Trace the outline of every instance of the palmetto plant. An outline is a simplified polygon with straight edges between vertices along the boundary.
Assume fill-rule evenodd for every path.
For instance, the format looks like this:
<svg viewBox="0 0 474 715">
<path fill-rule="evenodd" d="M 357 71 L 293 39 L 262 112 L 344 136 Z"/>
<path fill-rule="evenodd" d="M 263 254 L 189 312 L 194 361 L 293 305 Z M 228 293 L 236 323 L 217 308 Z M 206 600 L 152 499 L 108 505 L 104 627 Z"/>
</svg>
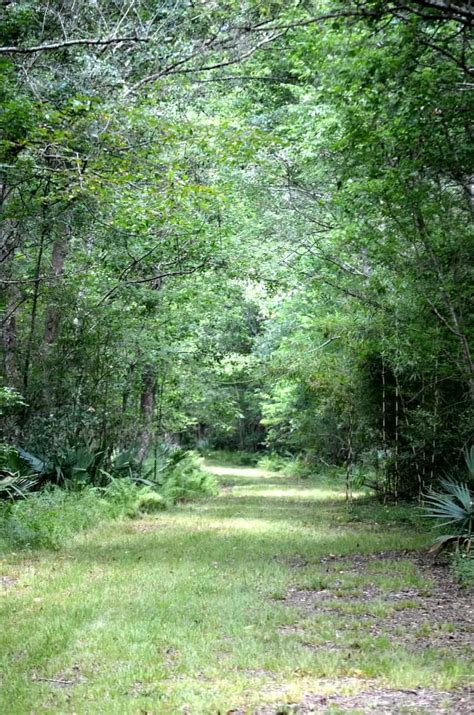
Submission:
<svg viewBox="0 0 474 715">
<path fill-rule="evenodd" d="M 474 485 L 474 445 L 469 448 L 465 448 L 464 453 L 465 459 L 469 474 L 469 481 L 471 485 Z"/>
<path fill-rule="evenodd" d="M 8 473 L 5 469 L 0 477 L 0 500 L 5 499 L 12 499 L 23 498 L 36 487 L 38 482 L 37 478 L 33 475 L 24 476 L 17 473 Z"/>
<path fill-rule="evenodd" d="M 440 481 L 441 490 L 429 492 L 425 497 L 427 503 L 424 509 L 424 516 L 437 520 L 436 527 L 445 529 L 449 528 L 449 534 L 443 534 L 437 538 L 431 550 L 437 552 L 444 548 L 454 545 L 469 552 L 474 534 L 474 496 L 466 483 L 458 482 L 450 478 L 445 478 Z M 471 467 L 467 454 L 466 459 L 469 470 Z"/>
</svg>

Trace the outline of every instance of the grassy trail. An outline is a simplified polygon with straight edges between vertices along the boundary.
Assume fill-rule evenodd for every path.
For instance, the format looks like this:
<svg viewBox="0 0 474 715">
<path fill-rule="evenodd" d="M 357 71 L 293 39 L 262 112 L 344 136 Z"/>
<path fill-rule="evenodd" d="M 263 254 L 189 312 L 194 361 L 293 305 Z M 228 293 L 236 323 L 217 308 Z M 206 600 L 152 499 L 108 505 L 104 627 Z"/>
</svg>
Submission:
<svg viewBox="0 0 474 715">
<path fill-rule="evenodd" d="M 15 715 L 26 713 L 276 713 L 281 703 L 301 703 L 298 712 L 472 712 L 466 685 L 469 675 L 467 597 L 454 588 L 443 598 L 438 582 L 405 551 L 425 546 L 427 539 L 405 525 L 391 523 L 390 511 L 380 510 L 378 521 L 364 520 L 365 506 L 358 508 L 359 521 L 345 511 L 342 490 L 324 484 L 287 478 L 260 470 L 213 466 L 223 485 L 218 497 L 172 509 L 156 517 L 108 524 L 77 538 L 72 545 L 58 552 L 9 555 L 1 564 L 0 712 Z M 461 610 L 467 620 L 459 622 Z"/>
</svg>

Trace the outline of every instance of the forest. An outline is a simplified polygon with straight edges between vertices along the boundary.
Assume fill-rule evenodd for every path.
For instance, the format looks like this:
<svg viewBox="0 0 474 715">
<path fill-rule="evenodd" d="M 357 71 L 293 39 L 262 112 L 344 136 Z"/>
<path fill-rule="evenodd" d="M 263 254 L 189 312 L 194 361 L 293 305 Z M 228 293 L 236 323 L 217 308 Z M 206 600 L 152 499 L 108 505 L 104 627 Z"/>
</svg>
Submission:
<svg viewBox="0 0 474 715">
<path fill-rule="evenodd" d="M 5 689 L 4 712 L 217 713 L 401 712 L 440 713 L 474 712 L 466 685 L 469 671 L 469 591 L 473 583 L 474 481 L 473 230 L 474 188 L 472 2 L 457 0 L 4 0 L 0 2 L 0 292 L 2 358 L 0 368 L 0 585 L 5 589 L 0 684 Z M 385 621 L 346 635 L 344 648 L 332 645 L 368 599 L 372 616 L 433 610 L 439 607 L 437 623 L 413 622 L 426 631 L 423 655 L 398 635 L 399 669 L 394 671 Z M 135 604 L 137 621 L 124 626 L 123 602 Z M 351 597 L 331 607 L 338 590 Z M 415 560 L 429 549 L 430 566 Z M 88 578 L 98 582 L 87 601 Z M 350 555 L 355 561 L 337 582 Z"/>
</svg>

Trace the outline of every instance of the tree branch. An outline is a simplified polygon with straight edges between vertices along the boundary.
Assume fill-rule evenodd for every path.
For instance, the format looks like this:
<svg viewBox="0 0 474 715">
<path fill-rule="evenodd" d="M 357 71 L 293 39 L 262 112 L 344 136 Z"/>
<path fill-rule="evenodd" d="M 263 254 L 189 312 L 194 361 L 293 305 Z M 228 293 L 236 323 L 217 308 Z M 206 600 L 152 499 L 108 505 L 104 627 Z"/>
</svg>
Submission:
<svg viewBox="0 0 474 715">
<path fill-rule="evenodd" d="M 126 280 L 119 282 L 113 287 L 96 303 L 95 307 L 99 307 L 121 287 L 127 285 L 138 285 L 163 280 L 164 278 L 176 276 L 190 275 L 204 268 L 209 264 L 206 260 L 200 264 L 184 269 L 157 274 L 153 276 L 140 279 Z"/>
<path fill-rule="evenodd" d="M 150 41 L 149 37 L 125 36 L 126 37 L 97 39 L 91 38 L 64 40 L 48 44 L 38 45 L 30 47 L 12 46 L 0 47 L 0 54 L 32 54 L 38 52 L 46 52 L 76 46 L 98 46 L 103 47 L 127 42 L 132 43 L 141 42 L 145 43 Z"/>
</svg>

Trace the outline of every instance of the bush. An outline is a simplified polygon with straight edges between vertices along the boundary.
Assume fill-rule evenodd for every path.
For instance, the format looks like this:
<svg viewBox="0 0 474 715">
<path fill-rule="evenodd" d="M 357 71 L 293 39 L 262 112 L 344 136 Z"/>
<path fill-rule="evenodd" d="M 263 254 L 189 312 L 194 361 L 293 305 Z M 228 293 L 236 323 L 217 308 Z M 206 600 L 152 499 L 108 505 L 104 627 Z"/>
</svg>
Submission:
<svg viewBox="0 0 474 715">
<path fill-rule="evenodd" d="M 466 483 L 458 482 L 450 478 L 440 479 L 441 491 L 432 491 L 425 496 L 427 504 L 424 508 L 424 515 L 437 521 L 436 526 L 450 533 L 438 537 L 432 550 L 437 551 L 454 545 L 458 549 L 462 547 L 469 552 L 474 535 L 474 502 L 473 495 Z"/>
<path fill-rule="evenodd" d="M 163 485 L 160 490 L 166 500 L 175 503 L 181 501 L 186 501 L 204 496 L 211 496 L 217 493 L 217 482 L 214 476 L 202 468 L 202 460 L 195 452 L 188 452 L 182 459 L 165 473 Z"/>
<path fill-rule="evenodd" d="M 152 491 L 141 494 L 136 503 L 137 510 L 139 513 L 152 514 L 166 509 L 168 505 L 166 499 L 160 494 Z"/>
<path fill-rule="evenodd" d="M 290 460 L 275 453 L 271 454 L 265 455 L 258 460 L 258 468 L 269 471 L 282 472 L 290 464 Z"/>
<path fill-rule="evenodd" d="M 26 492 L 37 486 L 58 485 L 68 488 L 81 488 L 87 485 L 103 487 L 113 478 L 124 478 L 140 483 L 147 482 L 147 473 L 142 464 L 137 460 L 136 451 L 132 448 L 121 451 L 99 450 L 88 445 L 78 444 L 63 447 L 61 451 L 44 456 L 37 455 L 18 447 L 1 443 L 0 448 L 0 499 L 5 491 L 7 499 L 24 496 Z M 16 493 L 7 481 L 2 484 L 1 477 L 11 479 L 15 477 L 14 488 L 22 477 L 33 481 L 33 487 L 19 485 Z"/>
<path fill-rule="evenodd" d="M 285 476 L 297 477 L 302 479 L 306 479 L 320 473 L 321 469 L 320 465 L 314 464 L 302 455 L 295 458 L 288 460 L 282 471 Z"/>
<path fill-rule="evenodd" d="M 103 489 L 99 490 L 103 498 L 103 504 L 104 514 L 106 518 L 114 519 L 124 516 L 134 517 L 138 514 L 137 503 L 137 496 L 141 495 L 145 490 L 145 488 L 137 486 L 130 478 L 113 478 L 109 476 L 109 484 Z"/>
<path fill-rule="evenodd" d="M 288 456 L 284 456 L 273 453 L 261 457 L 258 461 L 258 466 L 262 469 L 270 471 L 279 472 L 289 477 L 296 477 L 305 479 L 321 472 L 321 466 L 315 463 L 308 455 Z"/>
<path fill-rule="evenodd" d="M 215 477 L 202 468 L 202 461 L 196 453 L 179 450 L 174 450 L 167 454 L 159 473 L 161 483 L 151 483 L 144 479 L 138 480 L 135 475 L 115 477 L 102 469 L 102 476 L 108 483 L 106 487 L 96 487 L 86 484 L 80 487 L 76 480 L 67 487 L 49 485 L 22 498 L 0 500 L 0 546 L 5 549 L 18 548 L 43 548 L 56 549 L 62 546 L 75 534 L 105 520 L 156 513 L 166 508 L 168 504 L 217 494 L 217 483 Z"/>
</svg>

